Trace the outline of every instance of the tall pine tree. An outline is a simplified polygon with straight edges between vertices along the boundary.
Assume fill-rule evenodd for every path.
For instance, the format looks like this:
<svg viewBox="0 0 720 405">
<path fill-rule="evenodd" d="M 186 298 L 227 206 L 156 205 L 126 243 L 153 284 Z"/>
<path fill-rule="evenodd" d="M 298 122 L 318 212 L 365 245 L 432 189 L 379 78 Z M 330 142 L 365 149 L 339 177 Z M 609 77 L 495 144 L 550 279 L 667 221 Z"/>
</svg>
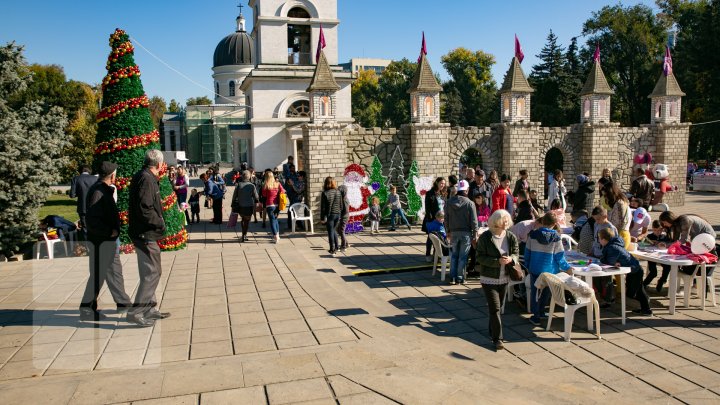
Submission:
<svg viewBox="0 0 720 405">
<path fill-rule="evenodd" d="M 134 250 L 133 246 L 127 233 L 129 198 L 129 187 L 132 176 L 142 168 L 145 152 L 149 149 L 159 149 L 159 133 L 154 127 L 149 109 L 150 101 L 144 92 L 140 77 L 140 71 L 134 60 L 134 49 L 128 35 L 122 30 L 117 29 L 110 37 L 109 43 L 112 48 L 106 66 L 108 73 L 102 81 L 102 108 L 97 116 L 98 128 L 94 158 L 94 166 L 97 170 L 102 161 L 110 161 L 118 164 L 117 176 L 118 204 L 121 222 L 121 251 L 128 253 Z M 184 227 L 184 216 L 177 206 L 177 200 L 167 176 L 165 164 L 159 176 L 159 184 L 166 227 L 165 237 L 157 242 L 162 250 L 175 250 L 183 248 L 187 241 L 187 233 Z"/>
<path fill-rule="evenodd" d="M 531 84 L 536 91 L 533 97 L 532 110 L 532 115 L 534 119 L 548 126 L 558 126 L 567 124 L 561 111 L 559 103 L 560 99 L 560 85 L 563 79 L 564 73 L 565 57 L 563 53 L 563 48 L 557 44 L 557 37 L 550 29 L 545 46 L 537 56 L 541 63 L 533 66 L 529 79 Z"/>
</svg>

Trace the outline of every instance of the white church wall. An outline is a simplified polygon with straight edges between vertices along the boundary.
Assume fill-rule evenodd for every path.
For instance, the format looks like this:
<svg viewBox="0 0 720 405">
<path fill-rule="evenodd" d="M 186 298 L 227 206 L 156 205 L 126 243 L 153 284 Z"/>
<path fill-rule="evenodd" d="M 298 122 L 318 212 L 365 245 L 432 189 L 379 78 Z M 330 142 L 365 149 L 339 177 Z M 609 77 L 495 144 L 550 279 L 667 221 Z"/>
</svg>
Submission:
<svg viewBox="0 0 720 405">
<path fill-rule="evenodd" d="M 257 171 L 261 171 L 267 168 L 275 168 L 281 165 L 288 155 L 292 154 L 291 143 L 286 139 L 288 138 L 284 127 L 276 124 L 278 123 L 259 123 L 253 125 L 253 163 L 254 167 Z"/>
</svg>

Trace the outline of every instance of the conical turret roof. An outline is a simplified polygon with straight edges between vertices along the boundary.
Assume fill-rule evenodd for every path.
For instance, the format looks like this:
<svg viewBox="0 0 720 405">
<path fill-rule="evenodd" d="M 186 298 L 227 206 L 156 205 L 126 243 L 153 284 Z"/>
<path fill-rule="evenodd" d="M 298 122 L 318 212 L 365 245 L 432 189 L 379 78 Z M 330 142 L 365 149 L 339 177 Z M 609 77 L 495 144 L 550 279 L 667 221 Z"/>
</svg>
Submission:
<svg viewBox="0 0 720 405">
<path fill-rule="evenodd" d="M 595 61 L 586 81 L 579 95 L 598 94 L 612 95 L 614 92 L 609 85 L 599 62 Z"/>
<path fill-rule="evenodd" d="M 315 71 L 309 87 L 307 88 L 306 92 L 317 91 L 336 91 L 340 89 L 340 87 L 337 83 L 331 70 L 323 51 L 321 51 L 319 59 L 317 63 Z"/>
<path fill-rule="evenodd" d="M 442 88 L 438 83 L 424 53 L 422 53 L 418 66 L 409 89 L 407 93 L 422 92 L 441 92 Z"/>
<path fill-rule="evenodd" d="M 652 93 L 647 97 L 650 98 L 654 97 L 673 96 L 685 96 L 672 72 L 671 72 L 666 76 L 663 72 L 658 80 Z"/>
<path fill-rule="evenodd" d="M 513 92 L 527 92 L 531 93 L 535 91 L 530 85 L 524 73 L 521 68 L 519 60 L 515 57 L 513 57 L 508 71 L 505 76 L 503 84 L 499 91 L 500 93 Z"/>
</svg>

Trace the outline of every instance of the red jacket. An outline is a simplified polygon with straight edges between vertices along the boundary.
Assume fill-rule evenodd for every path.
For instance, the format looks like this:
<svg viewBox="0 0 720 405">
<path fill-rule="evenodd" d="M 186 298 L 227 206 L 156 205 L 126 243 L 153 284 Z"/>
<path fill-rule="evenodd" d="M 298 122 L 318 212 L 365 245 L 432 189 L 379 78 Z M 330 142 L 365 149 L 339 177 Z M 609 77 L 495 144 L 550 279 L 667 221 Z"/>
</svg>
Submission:
<svg viewBox="0 0 720 405">
<path fill-rule="evenodd" d="M 492 195 L 492 206 L 491 211 L 494 212 L 500 209 L 507 210 L 507 202 L 508 200 L 507 195 L 510 194 L 509 189 L 497 188 Z"/>
</svg>

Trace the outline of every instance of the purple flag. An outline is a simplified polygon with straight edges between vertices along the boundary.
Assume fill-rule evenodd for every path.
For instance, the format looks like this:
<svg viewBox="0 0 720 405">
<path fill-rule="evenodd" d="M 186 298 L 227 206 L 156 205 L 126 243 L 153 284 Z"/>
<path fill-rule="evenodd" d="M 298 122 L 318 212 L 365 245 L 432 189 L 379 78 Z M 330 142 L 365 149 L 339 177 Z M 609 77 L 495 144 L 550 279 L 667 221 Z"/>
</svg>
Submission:
<svg viewBox="0 0 720 405">
<path fill-rule="evenodd" d="M 427 55 L 427 50 L 425 36 L 423 30 L 422 37 L 422 43 L 419 57 L 417 61 L 419 64 L 422 58 L 422 55 Z"/>
<path fill-rule="evenodd" d="M 524 58 L 524 54 L 518 38 L 516 34 L 515 37 L 515 56 L 521 64 Z"/>
<path fill-rule="evenodd" d="M 326 47 L 326 43 L 323 31 L 322 24 L 320 27 L 319 39 L 315 57 L 315 62 L 318 63 L 320 56 L 321 51 Z"/>
<path fill-rule="evenodd" d="M 596 48 L 593 56 L 593 60 L 594 62 L 599 64 L 600 62 L 600 47 L 598 42 L 596 45 Z"/>
<path fill-rule="evenodd" d="M 672 74 L 672 59 L 670 51 L 670 47 L 666 45 L 666 50 L 664 58 L 663 68 L 664 76 L 668 76 Z"/>
</svg>

